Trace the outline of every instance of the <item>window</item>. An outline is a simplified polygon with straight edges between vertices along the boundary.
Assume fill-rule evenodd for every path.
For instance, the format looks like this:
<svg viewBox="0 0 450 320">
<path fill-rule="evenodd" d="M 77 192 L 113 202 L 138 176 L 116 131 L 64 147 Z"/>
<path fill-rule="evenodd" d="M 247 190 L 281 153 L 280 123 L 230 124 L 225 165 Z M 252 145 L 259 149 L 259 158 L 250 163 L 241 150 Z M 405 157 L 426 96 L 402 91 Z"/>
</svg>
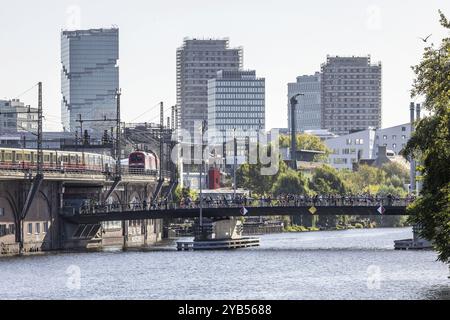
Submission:
<svg viewBox="0 0 450 320">
<path fill-rule="evenodd" d="M 35 232 L 36 234 L 40 234 L 40 223 L 35 223 Z"/>
<path fill-rule="evenodd" d="M 49 227 L 49 223 L 48 222 L 44 222 L 43 227 L 43 232 L 46 233 L 48 232 Z"/>
<path fill-rule="evenodd" d="M 5 212 L 4 208 L 0 208 L 0 217 L 1 217 L 5 216 Z"/>
<path fill-rule="evenodd" d="M 402 135 L 402 140 L 406 140 L 406 135 Z"/>
<path fill-rule="evenodd" d="M 387 135 L 383 135 L 383 140 L 387 140 Z"/>
<path fill-rule="evenodd" d="M 392 146 L 394 150 L 397 148 L 397 144 L 395 143 L 394 142 Z"/>
<path fill-rule="evenodd" d="M 402 127 L 402 131 L 405 132 L 406 131 L 406 127 Z"/>
<path fill-rule="evenodd" d="M 28 223 L 28 234 L 32 234 L 32 230 L 33 228 L 32 223 Z"/>
<path fill-rule="evenodd" d="M 392 140 L 396 140 L 396 135 L 393 135 L 392 138 Z"/>
</svg>

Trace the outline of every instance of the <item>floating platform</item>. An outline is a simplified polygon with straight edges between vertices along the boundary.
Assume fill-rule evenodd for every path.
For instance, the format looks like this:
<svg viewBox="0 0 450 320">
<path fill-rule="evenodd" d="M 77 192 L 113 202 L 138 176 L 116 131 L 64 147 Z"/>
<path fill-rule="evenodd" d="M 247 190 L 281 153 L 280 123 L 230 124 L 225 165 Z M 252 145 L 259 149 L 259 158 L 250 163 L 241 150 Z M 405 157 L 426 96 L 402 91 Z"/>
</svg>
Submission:
<svg viewBox="0 0 450 320">
<path fill-rule="evenodd" d="M 432 245 L 428 244 L 430 243 L 426 241 L 415 241 L 412 239 L 405 239 L 403 240 L 398 240 L 394 241 L 394 246 L 395 250 L 425 250 L 432 249 Z"/>
<path fill-rule="evenodd" d="M 247 237 L 243 238 L 236 239 L 216 240 L 197 241 L 185 242 L 177 242 L 177 251 L 189 251 L 212 250 L 227 250 L 245 248 L 256 247 L 260 247 L 260 239 L 252 237 Z"/>
</svg>

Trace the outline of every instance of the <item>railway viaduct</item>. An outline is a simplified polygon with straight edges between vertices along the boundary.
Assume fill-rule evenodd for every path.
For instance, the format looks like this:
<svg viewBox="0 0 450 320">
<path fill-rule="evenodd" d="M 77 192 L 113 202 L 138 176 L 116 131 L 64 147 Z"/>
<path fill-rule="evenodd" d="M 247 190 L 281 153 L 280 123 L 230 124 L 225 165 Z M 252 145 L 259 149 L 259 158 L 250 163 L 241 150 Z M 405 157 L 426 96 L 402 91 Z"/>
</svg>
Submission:
<svg viewBox="0 0 450 320">
<path fill-rule="evenodd" d="M 123 174 L 119 182 L 112 177 L 101 174 L 50 172 L 44 172 L 44 179 L 35 193 L 28 209 L 25 207 L 33 184 L 32 177 L 21 171 L 0 170 L 0 254 L 16 254 L 20 252 L 35 252 L 42 251 L 99 248 L 114 245 L 125 247 L 143 246 L 155 243 L 162 238 L 162 219 L 150 219 L 127 221 L 115 221 L 87 224 L 71 224 L 61 218 L 62 209 L 68 205 L 78 205 L 89 202 L 123 203 L 148 202 L 172 188 L 170 177 L 166 174 L 162 175 L 162 181 L 159 175 L 139 175 Z"/>
</svg>

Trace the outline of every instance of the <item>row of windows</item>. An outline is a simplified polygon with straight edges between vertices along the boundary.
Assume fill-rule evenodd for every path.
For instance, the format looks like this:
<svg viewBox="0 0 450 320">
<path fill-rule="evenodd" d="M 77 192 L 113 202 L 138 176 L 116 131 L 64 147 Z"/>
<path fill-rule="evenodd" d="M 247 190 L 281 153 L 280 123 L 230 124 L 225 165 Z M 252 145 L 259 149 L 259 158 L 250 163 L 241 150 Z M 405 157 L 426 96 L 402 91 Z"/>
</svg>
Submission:
<svg viewBox="0 0 450 320">
<path fill-rule="evenodd" d="M 228 111 L 240 112 L 243 113 L 255 111 L 256 112 L 264 112 L 264 106 L 254 107 L 255 106 L 233 107 L 222 106 L 220 107 L 216 107 L 214 112 L 217 113 Z"/>
<path fill-rule="evenodd" d="M 341 96 L 373 96 L 379 94 L 379 92 L 375 92 L 373 91 L 378 91 L 374 86 L 373 89 L 371 92 L 356 92 L 358 91 L 352 92 L 345 91 L 341 92 L 325 92 L 324 96 L 330 97 Z"/>
<path fill-rule="evenodd" d="M 324 102 L 364 102 L 379 102 L 380 100 L 381 99 L 373 98 L 324 98 Z"/>
<path fill-rule="evenodd" d="M 396 150 L 398 146 L 398 144 L 396 143 L 394 143 L 391 145 L 393 150 Z M 406 143 L 402 143 L 401 146 L 402 150 L 406 145 Z M 386 143 L 382 144 L 387 147 L 388 147 L 388 144 Z M 378 143 L 376 146 L 378 147 Z"/>
<path fill-rule="evenodd" d="M 244 87 L 240 88 L 230 87 L 217 87 L 215 91 L 217 92 L 226 93 L 264 93 L 266 88 L 258 86 L 260 87 Z"/>
<path fill-rule="evenodd" d="M 265 99 L 265 95 L 263 94 L 217 94 L 216 97 L 220 99 Z"/>
<path fill-rule="evenodd" d="M 220 119 L 220 121 L 217 121 L 217 125 L 221 125 L 225 124 L 229 125 L 236 124 L 256 124 L 263 123 L 262 119 L 260 118 L 255 118 L 253 119 Z"/>
<path fill-rule="evenodd" d="M 370 113 L 377 113 L 379 112 L 378 109 L 358 109 L 354 110 L 346 108 L 344 109 L 329 109 L 325 110 L 325 114 L 347 114 L 347 113 L 352 114 L 356 114 L 363 113 L 361 114 Z M 376 106 L 374 105 L 373 105 L 374 107 Z"/>
<path fill-rule="evenodd" d="M 327 120 L 336 120 L 334 119 L 343 120 L 364 120 L 374 120 L 378 119 L 378 116 L 325 116 L 324 118 Z"/>
<path fill-rule="evenodd" d="M 406 135 L 401 135 L 401 139 L 404 140 L 408 139 L 407 138 Z M 391 139 L 394 140 L 398 139 L 397 138 L 397 135 L 392 135 Z M 386 135 L 384 135 L 382 136 L 383 140 L 387 140 L 388 138 L 388 136 Z M 376 138 L 377 140 L 381 138 L 377 135 Z"/>
<path fill-rule="evenodd" d="M 33 223 L 28 223 L 27 228 L 27 233 L 29 234 L 33 234 L 34 231 L 34 234 L 41 234 L 41 223 L 39 222 L 35 223 L 34 224 L 34 229 L 33 227 Z M 42 232 L 44 234 L 48 232 L 49 228 L 49 223 L 47 222 L 43 222 L 42 225 L 43 225 Z"/>
<path fill-rule="evenodd" d="M 219 106 L 244 106 L 251 105 L 264 106 L 264 100 L 219 100 L 211 99 L 211 102 L 214 102 L 214 105 Z"/>
<path fill-rule="evenodd" d="M 15 228 L 14 224 L 10 224 L 8 225 L 4 224 L 0 224 L 0 237 L 7 236 L 7 235 L 11 235 L 15 234 Z"/>
<path fill-rule="evenodd" d="M 238 87 L 257 87 L 264 86 L 264 80 L 246 81 L 241 80 L 231 81 L 227 81 L 219 79 L 216 79 L 216 87 L 220 87 L 224 86 L 233 87 L 233 86 Z M 210 83 L 212 87 L 213 82 L 211 81 Z"/>
<path fill-rule="evenodd" d="M 233 113 L 224 112 L 220 113 L 217 113 L 212 116 L 211 119 L 222 119 L 231 118 L 235 119 L 252 118 L 263 118 L 264 116 L 264 112 L 255 112 L 250 114 L 246 114 L 244 118 L 242 114 L 243 113 Z"/>
<path fill-rule="evenodd" d="M 325 71 L 332 72 L 352 72 L 356 73 L 363 72 L 367 73 L 368 72 L 376 72 L 380 71 L 379 67 L 360 68 L 331 68 L 329 67 L 325 69 Z"/>
<path fill-rule="evenodd" d="M 375 120 L 357 121 L 326 121 L 325 124 L 327 126 L 346 126 L 350 125 L 352 126 L 356 125 L 357 126 L 369 126 L 367 125 L 378 126 L 379 124 L 379 119 Z M 346 131 L 352 129 L 360 129 L 358 128 L 350 127 L 352 128 L 344 127 L 346 128 L 342 128 L 336 129 L 338 128 L 333 128 L 330 130 L 342 130 Z M 361 130 L 365 130 L 367 128 L 361 128 Z"/>
<path fill-rule="evenodd" d="M 356 145 L 363 145 L 364 143 L 364 139 L 363 139 L 358 138 L 353 141 L 353 139 L 346 139 L 346 145 L 352 145 L 354 143 Z"/>
</svg>

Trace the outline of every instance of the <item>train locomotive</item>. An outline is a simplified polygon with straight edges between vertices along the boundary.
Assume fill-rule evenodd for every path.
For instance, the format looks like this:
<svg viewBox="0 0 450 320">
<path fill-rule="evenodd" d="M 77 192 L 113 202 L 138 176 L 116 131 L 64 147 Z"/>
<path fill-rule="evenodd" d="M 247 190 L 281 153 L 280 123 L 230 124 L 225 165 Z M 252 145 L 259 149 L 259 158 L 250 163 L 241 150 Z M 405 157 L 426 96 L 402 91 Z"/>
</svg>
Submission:
<svg viewBox="0 0 450 320">
<path fill-rule="evenodd" d="M 128 160 L 129 171 L 132 173 L 144 173 L 148 174 L 157 172 L 159 165 L 159 160 L 156 154 L 152 152 L 136 151 L 129 155 L 129 162 Z"/>
</svg>

